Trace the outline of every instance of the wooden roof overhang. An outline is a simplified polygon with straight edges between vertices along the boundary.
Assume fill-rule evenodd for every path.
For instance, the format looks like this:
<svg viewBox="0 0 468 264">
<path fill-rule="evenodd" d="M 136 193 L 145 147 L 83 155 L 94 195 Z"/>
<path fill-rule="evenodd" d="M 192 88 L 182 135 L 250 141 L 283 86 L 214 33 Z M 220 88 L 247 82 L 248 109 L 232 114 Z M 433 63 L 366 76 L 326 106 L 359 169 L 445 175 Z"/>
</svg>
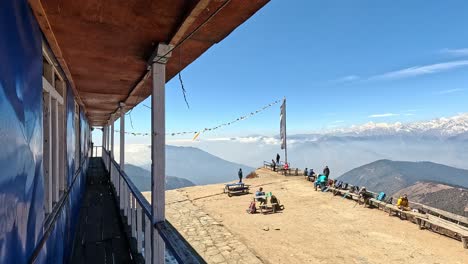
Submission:
<svg viewBox="0 0 468 264">
<path fill-rule="evenodd" d="M 119 102 L 124 102 L 129 110 L 151 94 L 151 79 L 148 66 L 148 60 L 159 43 L 167 43 L 175 46 L 166 68 L 166 80 L 169 80 L 197 58 L 213 45 L 219 42 L 266 4 L 270 0 L 81 0 L 77 1 L 51 0 L 29 0 L 30 5 L 47 40 L 77 97 L 78 101 L 84 108 L 91 125 L 100 126 L 107 124 L 111 114 L 118 112 Z"/>
</svg>

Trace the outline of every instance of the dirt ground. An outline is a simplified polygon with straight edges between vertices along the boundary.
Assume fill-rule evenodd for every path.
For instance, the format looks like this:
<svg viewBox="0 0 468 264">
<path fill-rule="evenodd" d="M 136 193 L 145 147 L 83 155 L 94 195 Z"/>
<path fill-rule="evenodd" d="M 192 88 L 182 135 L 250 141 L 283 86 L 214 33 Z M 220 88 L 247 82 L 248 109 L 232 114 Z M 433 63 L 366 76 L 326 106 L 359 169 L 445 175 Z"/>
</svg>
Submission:
<svg viewBox="0 0 468 264">
<path fill-rule="evenodd" d="M 172 194 L 183 195 L 189 198 L 191 202 L 225 227 L 249 248 L 259 258 L 265 263 L 433 263 L 468 263 L 468 250 L 464 249 L 461 242 L 426 230 L 419 230 L 417 225 L 389 215 L 383 211 L 356 206 L 353 202 L 331 194 L 314 191 L 312 184 L 300 176 L 281 176 L 260 168 L 257 172 L 260 178 L 244 180 L 246 184 L 250 184 L 252 193 L 261 185 L 266 192 L 271 192 L 285 205 L 285 210 L 275 214 L 247 214 L 246 210 L 254 194 L 230 197 L 222 193 L 223 184 L 191 187 L 166 192 L 169 201 Z M 167 214 L 167 219 L 171 222 L 171 215 Z"/>
</svg>

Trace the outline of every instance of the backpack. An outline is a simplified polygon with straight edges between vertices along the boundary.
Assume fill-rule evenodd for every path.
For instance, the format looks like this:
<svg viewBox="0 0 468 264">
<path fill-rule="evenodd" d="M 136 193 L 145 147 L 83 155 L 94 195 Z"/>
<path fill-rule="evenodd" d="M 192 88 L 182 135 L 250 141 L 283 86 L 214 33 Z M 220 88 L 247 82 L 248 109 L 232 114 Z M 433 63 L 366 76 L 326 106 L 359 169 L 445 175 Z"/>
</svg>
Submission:
<svg viewBox="0 0 468 264">
<path fill-rule="evenodd" d="M 376 199 L 379 201 L 383 201 L 385 199 L 386 195 L 384 192 L 380 192 L 377 197 Z"/>
<path fill-rule="evenodd" d="M 246 213 L 252 214 L 256 213 L 256 205 L 254 201 L 252 201 L 249 206 L 249 207 L 246 211 L 248 212 Z"/>
<path fill-rule="evenodd" d="M 359 186 L 352 186 L 350 190 L 351 193 L 357 193 L 355 194 L 359 193 Z"/>
<path fill-rule="evenodd" d="M 343 183 L 343 182 L 339 180 L 336 182 L 335 183 L 334 187 L 337 188 L 341 188 L 341 187 Z"/>
</svg>

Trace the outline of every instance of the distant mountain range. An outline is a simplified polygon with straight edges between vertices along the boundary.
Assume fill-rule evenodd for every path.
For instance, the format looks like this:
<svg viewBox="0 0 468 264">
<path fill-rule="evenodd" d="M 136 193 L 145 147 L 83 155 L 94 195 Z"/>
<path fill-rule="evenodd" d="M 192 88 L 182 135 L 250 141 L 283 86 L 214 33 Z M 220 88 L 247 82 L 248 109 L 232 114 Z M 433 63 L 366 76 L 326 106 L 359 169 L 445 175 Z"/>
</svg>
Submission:
<svg viewBox="0 0 468 264">
<path fill-rule="evenodd" d="M 288 134 L 288 158 L 293 167 L 306 168 L 313 168 L 318 172 L 327 164 L 330 168 L 334 178 L 353 168 L 381 159 L 415 161 L 424 160 L 460 168 L 468 169 L 468 114 L 462 114 L 451 117 L 434 119 L 426 121 L 406 123 L 377 123 L 371 122 L 366 124 L 305 134 Z M 246 137 L 223 138 L 197 143 L 198 147 L 223 158 L 252 166 L 259 166 L 263 160 L 271 160 L 278 151 L 281 155 L 279 136 L 268 137 L 268 136 L 253 135 Z"/>
<path fill-rule="evenodd" d="M 355 125 L 350 127 L 331 130 L 324 133 L 304 135 L 296 135 L 296 138 L 304 137 L 317 140 L 338 137 L 359 137 L 392 136 L 403 136 L 431 137 L 446 138 L 457 137 L 461 135 L 468 135 L 468 113 L 466 113 L 446 118 L 445 117 L 426 121 L 403 123 L 399 122 L 393 123 L 379 123 L 371 122 L 361 125 Z"/>
<path fill-rule="evenodd" d="M 401 161 L 380 160 L 361 166 L 343 174 L 337 179 L 359 186 L 366 186 L 368 190 L 376 192 L 382 191 L 390 195 L 394 194 L 397 192 L 418 182 L 434 182 L 460 186 L 468 189 L 468 170 L 459 169 L 444 165 L 431 162 L 413 162 Z"/>
<path fill-rule="evenodd" d="M 406 193 L 410 201 L 411 201 L 427 205 L 460 215 L 468 216 L 468 189 L 462 187 L 450 186 L 445 184 L 430 182 L 418 182 L 401 190 L 394 194 L 395 198 Z"/>
<path fill-rule="evenodd" d="M 141 192 L 147 191 L 151 191 L 151 172 L 140 167 L 130 164 L 125 164 L 125 171 L 127 175 L 135 185 Z M 190 181 L 186 179 L 172 176 L 166 176 L 166 190 L 176 189 L 185 187 L 194 186 L 195 184 Z"/>
<path fill-rule="evenodd" d="M 246 175 L 255 169 L 251 167 L 236 163 L 231 162 L 223 159 L 197 148 L 191 147 L 179 147 L 166 145 L 166 175 L 187 179 L 197 185 L 201 185 L 227 182 L 237 180 L 238 182 L 238 171 L 240 167 L 243 171 L 243 174 Z M 127 157 L 127 162 L 140 167 L 149 171 L 151 170 L 151 152 L 150 145 L 130 144 L 126 146 Z"/>
<path fill-rule="evenodd" d="M 361 166 L 343 174 L 338 179 L 360 187 L 365 186 L 369 191 L 380 192 L 382 191 L 389 195 L 396 197 L 406 193 L 411 201 L 416 202 L 461 215 L 468 215 L 468 170 L 459 169 L 448 166 L 430 162 L 414 162 L 383 160 L 379 160 L 368 164 Z"/>
</svg>

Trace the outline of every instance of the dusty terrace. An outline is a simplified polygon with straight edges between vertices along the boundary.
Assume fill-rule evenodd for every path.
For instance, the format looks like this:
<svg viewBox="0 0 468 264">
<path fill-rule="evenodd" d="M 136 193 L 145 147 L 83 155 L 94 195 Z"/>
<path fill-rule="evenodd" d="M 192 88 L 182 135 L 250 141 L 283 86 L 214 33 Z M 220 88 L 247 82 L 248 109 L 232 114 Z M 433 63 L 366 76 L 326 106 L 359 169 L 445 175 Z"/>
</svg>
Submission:
<svg viewBox="0 0 468 264">
<path fill-rule="evenodd" d="M 384 212 L 374 209 L 363 208 L 352 202 L 339 197 L 334 197 L 329 193 L 315 192 L 310 182 L 305 181 L 303 177 L 285 177 L 260 168 L 257 172 L 260 178 L 245 180 L 255 188 L 260 186 L 276 195 L 285 206 L 285 210 L 280 213 L 267 215 L 258 214 L 252 215 L 246 213 L 246 209 L 252 199 L 253 194 L 229 198 L 222 194 L 223 184 L 200 186 L 168 191 L 166 204 L 167 218 L 209 263 L 387 263 L 468 263 L 468 250 L 463 249 L 459 241 L 428 231 L 420 231 L 417 226 L 407 221 L 403 221 L 396 217 L 390 217 Z"/>
</svg>

